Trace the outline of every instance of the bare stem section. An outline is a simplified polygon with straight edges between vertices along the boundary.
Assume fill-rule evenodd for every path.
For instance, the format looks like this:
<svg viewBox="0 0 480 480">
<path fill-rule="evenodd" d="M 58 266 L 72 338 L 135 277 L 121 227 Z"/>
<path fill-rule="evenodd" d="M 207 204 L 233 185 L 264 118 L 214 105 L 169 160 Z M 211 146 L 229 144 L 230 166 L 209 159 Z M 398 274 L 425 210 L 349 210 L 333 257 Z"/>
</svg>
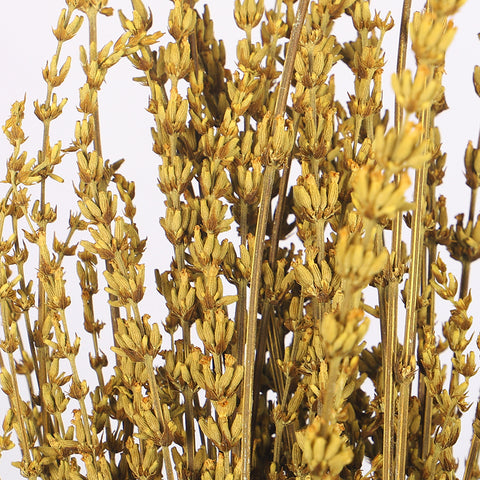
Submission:
<svg viewBox="0 0 480 480">
<path fill-rule="evenodd" d="M 228 52 L 216 35 L 208 5 L 200 12 L 194 0 L 176 0 L 149 8 L 140 0 L 132 0 L 132 12 L 117 11 L 123 34 L 101 46 L 99 32 L 115 11 L 103 0 L 68 0 L 53 31 L 58 46 L 42 72 L 46 87 L 45 102 L 34 101 L 34 112 L 42 124 L 43 139 L 33 160 L 24 149 L 26 100 L 15 102 L 2 129 L 12 147 L 6 164 L 0 208 L 0 312 L 2 323 L 0 385 L 9 403 L 0 437 L 0 452 L 18 446 L 20 459 L 14 464 L 27 479 L 228 480 L 455 479 L 459 464 L 452 454 L 469 404 L 468 387 L 477 371 L 470 313 L 472 263 L 480 257 L 480 227 L 476 213 L 477 190 L 480 185 L 480 148 L 469 141 L 465 151 L 465 178 L 471 192 L 468 210 L 450 226 L 447 199 L 436 193 L 445 173 L 446 157 L 437 118 L 448 106 L 443 81 L 446 53 L 455 33 L 452 17 L 465 1 L 429 0 L 421 12 L 411 12 L 411 1 L 403 1 L 398 52 L 384 51 L 383 42 L 398 19 L 372 10 L 367 0 L 235 0 L 232 14 L 240 31 L 236 52 Z M 154 201 L 146 207 L 163 229 L 165 238 L 143 239 L 136 224 L 135 183 L 121 173 L 124 160 L 110 163 L 104 133 L 109 127 L 108 114 L 99 99 L 110 69 L 123 60 L 140 72 L 134 80 L 147 87 L 153 149 L 158 158 L 158 184 L 164 203 Z M 62 59 L 63 43 L 75 40 L 85 17 L 89 43 L 79 49 L 83 74 L 70 146 L 51 141 L 67 100 L 55 96 L 70 70 L 71 58 Z M 66 229 L 59 226 L 51 182 L 62 182 L 56 166 L 71 157 L 77 164 L 73 190 L 79 201 Z M 479 405 L 463 480 L 477 479 L 480 430 Z M 384 65 L 396 56 L 398 69 L 392 80 L 396 104 L 384 105 Z M 340 102 L 335 80 L 342 61 L 353 75 L 347 103 Z M 146 247 L 172 260 L 164 272 L 142 261 Z M 160 307 L 144 302 L 150 271 L 154 272 Z M 72 307 L 72 257 L 76 257 L 80 307 Z M 345 16 L 355 29 L 350 39 L 334 23 Z M 167 32 L 154 31 L 153 14 L 168 17 Z M 115 338 L 110 346 L 103 335 L 104 323 L 110 323 Z M 480 67 L 474 69 L 475 92 L 480 96 Z M 226 68 L 227 55 L 236 54 L 234 72 Z M 462 265 L 458 281 L 451 271 L 454 260 Z M 417 61 L 413 71 L 406 68 L 409 54 Z M 390 129 L 387 111 L 394 107 L 394 126 Z M 397 333 L 402 318 L 406 319 L 402 340 Z M 372 333 L 381 331 L 381 342 L 375 346 Z M 449 314 L 436 312 L 446 302 Z M 140 157 L 125 160 L 141 166 Z"/>
</svg>

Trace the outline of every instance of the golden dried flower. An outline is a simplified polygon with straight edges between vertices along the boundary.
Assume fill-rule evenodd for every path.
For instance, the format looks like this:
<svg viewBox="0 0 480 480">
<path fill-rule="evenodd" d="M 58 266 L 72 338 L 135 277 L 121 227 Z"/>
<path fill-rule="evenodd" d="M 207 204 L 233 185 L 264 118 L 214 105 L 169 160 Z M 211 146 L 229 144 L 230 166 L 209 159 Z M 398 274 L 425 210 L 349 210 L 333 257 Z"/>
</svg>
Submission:
<svg viewBox="0 0 480 480">
<path fill-rule="evenodd" d="M 480 66 L 476 65 L 474 68 L 473 80 L 475 91 L 478 96 L 480 96 Z"/>
<path fill-rule="evenodd" d="M 388 259 L 388 251 L 384 248 L 378 256 L 369 248 L 358 234 L 354 234 L 349 236 L 345 228 L 339 231 L 339 236 L 335 253 L 336 265 L 336 269 L 340 276 L 352 283 L 353 289 L 360 289 L 366 286 L 370 282 L 374 275 L 382 269 Z"/>
<path fill-rule="evenodd" d="M 325 425 L 325 420 L 317 416 L 315 419 L 304 431 L 296 433 L 297 441 L 303 452 L 303 458 L 312 474 L 319 478 L 326 475 L 334 476 L 338 476 L 344 467 L 350 463 L 353 459 L 353 450 L 347 444 L 345 437 L 340 435 L 339 428 L 333 425 Z"/>
<path fill-rule="evenodd" d="M 263 15 L 264 11 L 264 0 L 244 0 L 242 4 L 240 0 L 235 0 L 235 9 L 234 14 L 236 23 L 239 28 L 247 32 L 257 26 L 261 19 Z"/>
<path fill-rule="evenodd" d="M 196 12 L 188 3 L 179 0 L 175 0 L 174 4 L 174 8 L 170 10 L 168 25 L 169 32 L 177 42 L 182 38 L 187 37 L 192 33 L 193 33 L 196 22 Z"/>
<path fill-rule="evenodd" d="M 444 17 L 439 17 L 433 12 L 424 11 L 423 13 L 415 12 L 413 18 L 410 29 L 410 33 L 412 40 L 412 48 L 415 53 L 418 65 L 422 65 L 443 66 L 445 59 L 445 52 L 452 41 L 456 31 L 453 22 L 449 21 Z"/>
<path fill-rule="evenodd" d="M 427 150 L 427 141 L 422 141 L 422 127 L 411 122 L 407 122 L 398 134 L 392 127 L 386 134 L 384 125 L 379 125 L 375 131 L 375 136 L 370 155 L 376 163 L 376 165 L 386 172 L 387 175 L 398 174 L 408 168 L 418 169 L 427 161 L 431 158 L 431 154 Z"/>
<path fill-rule="evenodd" d="M 395 92 L 396 98 L 399 103 L 407 112 L 412 113 L 418 112 L 430 108 L 443 94 L 444 90 L 440 79 L 431 75 L 431 68 L 424 64 L 420 64 L 417 69 L 413 83 L 410 70 L 405 70 L 399 78 L 397 74 L 392 74 L 392 86 Z"/>
<path fill-rule="evenodd" d="M 450 16 L 456 14 L 459 9 L 466 3 L 466 0 L 431 0 L 430 7 L 432 12 L 436 13 L 439 17 Z"/>
<path fill-rule="evenodd" d="M 53 31 L 54 35 L 59 42 L 67 41 L 73 38 L 77 34 L 81 27 L 83 22 L 84 18 L 80 16 L 76 16 L 71 22 L 67 24 L 67 13 L 66 9 L 62 9 L 62 11 L 58 19 L 57 26 Z"/>
<path fill-rule="evenodd" d="M 354 173 L 353 183 L 352 202 L 362 216 L 379 221 L 384 217 L 391 218 L 399 211 L 405 210 L 409 209 L 411 205 L 405 201 L 405 194 L 411 183 L 409 178 L 406 173 L 401 174 L 398 185 L 391 181 L 377 168 L 373 168 L 369 166 L 363 166 Z"/>
<path fill-rule="evenodd" d="M 470 140 L 465 151 L 464 160 L 465 167 L 466 173 L 466 182 L 469 187 L 473 189 L 477 189 L 480 185 L 480 149 L 474 147 Z"/>
</svg>

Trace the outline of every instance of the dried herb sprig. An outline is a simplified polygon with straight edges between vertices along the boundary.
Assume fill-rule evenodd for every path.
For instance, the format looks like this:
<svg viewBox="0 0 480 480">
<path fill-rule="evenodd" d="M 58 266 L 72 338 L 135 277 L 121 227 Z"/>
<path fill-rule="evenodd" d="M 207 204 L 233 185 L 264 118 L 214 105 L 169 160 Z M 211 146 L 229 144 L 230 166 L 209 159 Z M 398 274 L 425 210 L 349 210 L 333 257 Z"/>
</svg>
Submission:
<svg viewBox="0 0 480 480">
<path fill-rule="evenodd" d="M 477 370 L 472 353 L 469 278 L 471 263 L 478 258 L 478 223 L 475 219 L 478 152 L 470 142 L 465 153 L 466 182 L 471 190 L 468 219 L 459 214 L 456 225 L 449 225 L 445 198 L 436 196 L 446 162 L 435 118 L 447 107 L 442 83 L 446 50 L 455 32 L 450 19 L 465 1 L 429 1 L 424 11 L 413 15 L 410 33 L 417 71 L 405 70 L 410 1 L 403 2 L 397 72 L 393 78 L 396 123 L 389 129 L 383 98 L 384 39 L 394 25 L 391 16 L 372 12 L 366 0 L 275 1 L 271 6 L 260 0 L 235 1 L 233 19 L 246 36 L 237 45 L 237 68 L 233 73 L 225 68 L 226 50 L 215 36 L 208 8 L 200 15 L 193 0 L 174 0 L 168 18 L 169 41 L 153 30 L 153 13 L 139 0 L 132 0 L 133 14 L 119 14 L 124 33 L 101 48 L 97 45 L 98 15 L 114 13 L 105 0 L 68 0 L 54 31 L 59 48 L 42 73 L 47 84 L 47 101 L 34 103 L 34 112 L 43 123 L 44 135 L 39 157 L 29 162 L 22 146 L 26 136 L 22 129 L 25 101 L 15 103 L 3 129 L 13 148 L 6 167 L 7 191 L 0 205 L 0 297 L 3 332 L 0 383 L 10 402 L 0 449 L 12 448 L 11 433 L 15 430 L 23 457 L 17 465 L 27 478 L 175 478 L 208 480 L 250 478 L 454 478 L 458 467 L 452 453 L 461 425 L 460 416 L 468 409 L 467 389 Z M 147 244 L 136 227 L 135 184 L 120 173 L 122 161 L 107 162 L 101 145 L 99 96 L 107 71 L 126 56 L 142 76 L 136 79 L 149 89 L 148 111 L 153 115 L 153 150 L 159 157 L 159 187 L 166 200 L 160 221 L 172 250 L 172 262 L 167 272 L 156 272 L 156 288 L 166 301 L 167 316 L 143 313 L 147 266 L 141 262 Z M 72 39 L 81 27 L 83 15 L 88 19 L 89 46 L 81 49 L 80 62 L 87 79 L 80 89 L 79 113 L 71 146 L 50 145 L 51 126 L 66 104 L 53 93 L 67 76 L 71 60 L 58 67 L 62 44 Z M 68 233 L 58 234 L 56 207 L 47 203 L 47 179 L 61 180 L 54 168 L 69 154 L 76 154 L 78 214 L 70 214 Z M 87 383 L 79 362 L 80 340 L 73 335 L 66 257 L 77 254 L 85 330 L 93 336 L 91 363 L 98 384 Z M 354 76 L 347 105 L 339 103 L 333 73 L 342 59 Z M 114 334 L 115 369 L 109 371 L 100 336 L 104 323 L 111 323 Z M 357 37 L 348 42 L 333 33 L 334 22 L 345 14 L 351 18 Z M 476 421 L 464 479 L 475 478 L 479 440 Z M 460 282 L 448 272 L 437 251 L 442 244 L 462 267 Z M 29 277 L 27 244 L 38 249 L 38 289 Z M 396 295 L 403 279 L 406 321 L 403 341 L 396 337 L 401 310 Z M 439 336 L 436 295 L 449 302 L 452 308 Z M 111 318 L 98 318 L 102 277 L 103 272 Z M 367 347 L 365 337 L 378 321 L 383 343 Z M 400 242 L 403 222 L 410 231 L 409 246 Z M 25 377 L 30 400 L 22 399 L 20 375 Z M 365 294 L 372 286 L 378 293 L 378 306 Z M 408 192 L 412 171 L 415 175 L 413 203 Z M 451 353 L 449 374 L 440 352 Z M 41 186 L 38 200 L 32 199 L 35 183 Z M 374 383 L 374 393 L 367 393 L 366 377 Z M 411 383 L 418 381 L 418 395 L 412 395 Z M 25 317 L 26 342 L 19 321 Z M 473 72 L 477 94 L 480 74 Z M 284 240 L 294 235 L 296 239 L 289 247 Z M 392 229 L 391 247 L 384 240 Z M 371 471 L 361 471 L 367 460 Z"/>
</svg>

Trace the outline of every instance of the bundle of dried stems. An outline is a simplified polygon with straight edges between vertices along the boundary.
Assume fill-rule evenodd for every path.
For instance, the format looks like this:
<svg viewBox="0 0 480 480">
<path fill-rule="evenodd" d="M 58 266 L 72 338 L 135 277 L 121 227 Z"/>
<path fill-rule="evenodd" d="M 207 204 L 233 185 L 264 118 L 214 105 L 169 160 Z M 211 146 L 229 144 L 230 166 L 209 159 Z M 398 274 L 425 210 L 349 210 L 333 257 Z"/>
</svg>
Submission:
<svg viewBox="0 0 480 480">
<path fill-rule="evenodd" d="M 476 193 L 480 182 L 480 148 L 469 143 L 465 152 L 466 183 L 471 193 L 470 212 L 449 226 L 445 199 L 435 192 L 444 175 L 445 159 L 435 118 L 447 107 L 442 83 L 446 51 L 455 34 L 452 17 L 466 0 L 429 0 L 422 12 L 410 13 L 410 1 L 404 0 L 398 51 L 398 69 L 393 81 L 396 103 L 391 127 L 382 102 L 384 57 L 382 41 L 395 22 L 389 14 L 372 13 L 367 0 L 277 0 L 267 7 L 262 0 L 234 0 L 235 22 L 244 34 L 237 44 L 235 72 L 226 69 L 224 44 L 216 39 L 208 8 L 199 13 L 193 0 L 176 0 L 169 6 L 168 39 L 152 29 L 152 12 L 139 0 L 132 0 L 133 14 L 118 12 L 124 33 L 102 47 L 97 42 L 97 17 L 114 13 L 105 0 L 68 0 L 53 31 L 58 47 L 43 71 L 46 88 L 45 102 L 34 101 L 34 112 L 43 125 L 43 144 L 32 160 L 23 149 L 25 100 L 15 102 L 2 129 L 12 146 L 3 181 L 8 186 L 0 203 L 1 388 L 11 403 L 3 422 L 0 451 L 19 445 L 22 457 L 15 464 L 25 478 L 54 480 L 173 479 L 230 480 L 241 479 L 455 479 L 458 465 L 452 453 L 462 425 L 469 380 L 477 373 L 471 338 L 469 274 L 471 263 L 480 256 L 480 225 L 475 216 Z M 118 61 L 129 61 L 142 75 L 134 79 L 148 88 L 154 153 L 158 154 L 159 187 L 166 201 L 161 223 L 173 254 L 169 271 L 156 272 L 156 286 L 169 308 L 166 317 L 142 309 L 146 267 L 141 258 L 147 246 L 135 224 L 135 185 L 120 173 L 121 162 L 106 162 L 101 148 L 99 96 L 107 73 Z M 65 104 L 55 93 L 68 74 L 72 60 L 61 55 L 64 44 L 73 40 L 85 21 L 88 25 L 88 46 L 79 48 L 84 77 L 72 143 L 66 148 L 53 140 L 55 123 Z M 78 213 L 71 215 L 67 233 L 54 228 L 58 210 L 48 202 L 48 186 L 61 178 L 54 172 L 65 156 L 76 156 Z M 69 334 L 79 315 L 70 309 L 63 258 L 76 255 L 85 330 L 94 340 L 89 362 L 97 382 L 88 384 L 79 360 L 80 339 Z M 332 69 L 341 61 L 352 71 L 355 81 L 346 106 L 337 100 Z M 480 440 L 480 407 L 478 407 L 464 479 L 480 478 L 477 462 Z M 343 42 L 331 33 L 336 19 L 349 15 L 358 37 Z M 105 323 L 113 329 L 115 364 L 110 366 L 98 343 Z M 436 295 L 451 303 L 450 315 L 439 331 L 435 310 Z M 437 253 L 439 244 L 462 266 L 458 282 Z M 108 295 L 110 318 L 99 318 L 95 311 L 103 281 Z M 381 326 L 381 344 L 369 349 L 363 339 L 373 324 Z M 413 72 L 404 67 L 409 43 L 417 64 Z M 480 96 L 480 67 L 474 68 L 474 87 Z M 377 293 L 373 303 L 364 295 L 367 288 Z M 414 187 L 412 202 L 405 196 L 412 182 Z M 153 7 L 165 15 L 168 4 Z M 262 41 L 253 43 L 255 30 Z"/>
</svg>

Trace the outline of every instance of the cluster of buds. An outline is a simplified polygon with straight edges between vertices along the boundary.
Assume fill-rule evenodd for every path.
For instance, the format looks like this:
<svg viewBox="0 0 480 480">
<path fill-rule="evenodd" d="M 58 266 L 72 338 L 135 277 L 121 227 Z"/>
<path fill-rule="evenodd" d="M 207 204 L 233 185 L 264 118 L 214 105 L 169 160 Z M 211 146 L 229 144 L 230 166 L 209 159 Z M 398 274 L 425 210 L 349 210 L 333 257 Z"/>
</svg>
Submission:
<svg viewBox="0 0 480 480">
<path fill-rule="evenodd" d="M 455 31 L 449 18 L 465 0 L 431 0 L 424 12 L 413 15 L 412 44 L 418 69 L 393 76 L 397 107 L 421 118 L 421 125 L 399 121 L 388 131 L 382 111 L 383 37 L 394 26 L 391 17 L 372 12 L 368 0 L 276 1 L 269 11 L 263 0 L 235 0 L 234 19 L 246 36 L 237 43 L 237 69 L 233 74 L 225 68 L 225 46 L 215 38 L 208 8 L 200 16 L 193 0 L 173 0 L 168 19 L 169 42 L 155 49 L 162 32 L 152 32 L 153 16 L 140 0 L 132 0 L 132 18 L 119 12 L 124 34 L 100 48 L 97 44 L 97 15 L 114 13 L 105 0 L 68 0 L 53 32 L 60 46 L 41 73 L 47 85 L 46 101 L 34 101 L 34 113 L 44 126 L 43 147 L 32 161 L 22 149 L 26 138 L 22 125 L 25 102 L 16 102 L 3 129 L 14 150 L 7 163 L 8 193 L 0 203 L 0 229 L 7 239 L 0 241 L 0 299 L 3 321 L 2 355 L 8 357 L 0 372 L 1 387 L 11 400 L 0 442 L 0 451 L 10 447 L 9 433 L 15 428 L 23 451 L 22 472 L 26 477 L 81 478 L 75 456 L 81 456 L 88 479 L 167 477 L 178 478 L 228 480 L 268 476 L 272 480 L 295 477 L 317 479 L 361 476 L 362 460 L 369 459 L 374 477 L 388 462 L 388 411 L 395 417 L 395 372 L 401 388 L 395 454 L 405 451 L 414 476 L 451 476 L 456 464 L 451 453 L 459 433 L 460 415 L 467 409 L 466 389 L 476 367 L 473 353 L 468 351 L 471 324 L 466 279 L 470 263 L 480 257 L 480 228 L 473 218 L 475 193 L 479 183 L 478 151 L 469 143 L 465 155 L 467 184 L 472 190 L 471 212 L 465 227 L 462 215 L 450 229 L 445 204 L 433 191 L 442 179 L 445 159 L 433 117 L 446 106 L 441 80 L 446 52 Z M 111 67 L 127 56 L 150 93 L 147 111 L 153 115 L 153 151 L 160 157 L 158 185 L 166 200 L 160 223 L 172 248 L 173 260 L 167 272 L 156 272 L 157 287 L 169 311 L 162 323 L 141 312 L 147 274 L 141 260 L 146 244 L 135 227 L 135 185 L 119 173 L 120 161 L 111 164 L 103 157 L 99 128 L 99 92 Z M 50 124 L 62 114 L 66 102 L 53 91 L 63 83 L 72 65 L 70 58 L 60 63 L 60 47 L 79 32 L 83 19 L 72 15 L 79 9 L 89 22 L 89 46 L 80 48 L 80 64 L 87 79 L 79 91 L 79 118 L 71 148 L 50 142 Z M 92 390 L 78 372 L 79 338 L 70 339 L 67 317 L 71 309 L 65 283 L 63 258 L 76 253 L 73 232 L 88 229 L 77 261 L 85 330 L 92 335 L 94 350 L 89 360 L 99 384 Z M 70 216 L 68 237 L 47 245 L 48 229 L 57 218 L 57 208 L 45 201 L 45 182 L 61 179 L 54 171 L 66 153 L 76 154 L 79 181 L 75 188 L 80 214 Z M 394 371 L 397 356 L 395 287 L 409 267 L 406 333 L 420 331 L 419 356 L 422 363 L 418 399 L 405 392 L 416 372 L 413 335 L 404 344 L 405 361 Z M 106 288 L 115 340 L 116 370 L 107 383 L 102 375 L 108 359 L 98 346 L 103 324 L 93 309 L 100 287 L 99 259 L 104 260 Z M 453 353 L 449 387 L 434 336 L 432 291 L 454 306 L 443 327 L 444 343 Z M 38 320 L 32 330 L 28 314 L 35 302 L 32 284 L 24 282 L 27 250 L 20 247 L 23 237 L 39 248 Z M 440 260 L 417 269 L 418 253 L 443 242 L 464 268 L 461 286 Z M 400 238 L 400 211 L 420 209 L 405 216 L 414 241 L 411 266 L 399 244 L 388 253 L 382 231 L 392 226 L 394 240 Z M 355 75 L 346 110 L 337 99 L 332 71 L 341 58 Z M 380 319 L 383 345 L 365 351 L 363 339 L 369 326 L 365 312 Z M 333 34 L 334 20 L 348 14 L 357 33 L 356 40 L 341 44 Z M 28 404 L 19 397 L 17 374 L 38 378 L 39 390 Z M 407 169 L 418 170 L 414 205 L 404 199 L 410 184 Z M 33 355 L 26 353 L 17 322 L 24 315 Z M 368 306 L 362 292 L 368 285 L 378 289 L 379 307 Z M 295 228 L 305 251 L 279 244 Z M 375 383 L 375 396 L 371 401 L 361 385 L 366 375 Z M 30 203 L 28 186 L 41 184 L 41 199 Z M 291 161 L 297 160 L 302 174 L 289 180 Z M 65 428 L 63 416 L 76 403 L 70 428 Z M 480 67 L 474 68 L 474 86 L 480 96 Z M 237 245 L 230 236 L 236 222 L 240 236 Z M 11 215 L 13 235 L 2 230 Z M 426 197 L 427 215 L 421 219 L 422 198 Z M 68 360 L 71 374 L 58 370 Z M 91 389 L 92 414 L 85 403 Z M 430 282 L 422 280 L 423 271 L 433 274 Z M 22 237 L 19 219 L 29 227 Z M 292 85 L 292 103 L 285 106 Z M 431 414 L 421 401 L 431 402 Z M 412 287 L 421 283 L 420 296 Z"/>
<path fill-rule="evenodd" d="M 408 176 L 405 172 L 400 176 L 398 184 L 392 183 L 379 168 L 365 165 L 359 168 L 354 174 L 352 182 L 353 183 L 352 202 L 358 211 L 363 217 L 371 220 L 375 220 L 380 223 L 383 218 L 392 219 L 398 211 L 408 210 L 412 205 L 405 200 L 405 194 L 411 183 Z"/>
<path fill-rule="evenodd" d="M 477 189 L 480 185 L 480 148 L 474 148 L 470 140 L 465 151 L 464 161 L 466 173 L 466 182 L 469 187 L 473 190 Z"/>
<path fill-rule="evenodd" d="M 300 447 L 303 452 L 303 460 L 308 466 L 313 478 L 326 478 L 330 477 L 334 478 L 339 475 L 343 468 L 353 460 L 353 450 L 347 445 L 346 440 L 341 434 L 341 430 L 339 426 L 331 425 L 326 424 L 322 418 L 318 417 L 302 432 L 297 433 L 297 440 Z"/>
<path fill-rule="evenodd" d="M 355 75 L 355 94 L 349 94 L 348 108 L 354 120 L 354 141 L 358 141 L 362 126 L 365 126 L 366 137 L 373 138 L 373 128 L 381 122 L 379 114 L 382 106 L 382 89 L 381 84 L 384 62 L 384 55 L 381 46 L 384 35 L 394 26 L 389 14 L 383 21 L 377 14 L 372 18 L 368 1 L 356 2 L 355 7 L 350 9 L 353 23 L 358 33 L 356 41 L 347 43 L 342 51 L 344 60 Z"/>
<path fill-rule="evenodd" d="M 453 25 L 440 10 L 435 11 L 431 11 L 417 12 L 414 14 L 410 32 L 412 41 L 412 49 L 415 53 L 418 65 L 437 66 L 442 66 L 445 61 L 445 54 L 448 47 L 452 41 L 456 30 Z"/>
<path fill-rule="evenodd" d="M 318 249 L 311 247 L 307 247 L 306 254 L 306 264 L 295 262 L 293 265 L 293 271 L 297 282 L 302 288 L 302 292 L 304 296 L 317 298 L 320 302 L 328 303 L 333 300 L 340 288 L 340 278 L 338 274 L 333 272 L 331 267 L 326 260 L 322 260 L 319 266 L 316 260 L 318 253 Z"/>
<path fill-rule="evenodd" d="M 392 77 L 392 86 L 395 92 L 396 98 L 399 104 L 409 113 L 416 113 L 431 107 L 436 102 L 441 98 L 444 89 L 439 78 L 432 78 L 430 68 L 424 64 L 420 64 L 416 71 L 415 77 L 412 82 L 412 74 L 410 70 L 405 70 L 399 77 L 396 73 Z"/>
<path fill-rule="evenodd" d="M 470 263 L 480 258 L 480 226 L 479 217 L 475 222 L 470 219 L 467 222 L 466 226 L 464 226 L 464 214 L 460 214 L 456 216 L 457 222 L 455 226 L 450 226 L 448 237 L 444 240 L 446 245 L 452 258 L 462 262 Z"/>
<path fill-rule="evenodd" d="M 377 255 L 374 250 L 371 242 L 366 243 L 362 237 L 358 234 L 348 235 L 346 229 L 342 229 L 339 233 L 338 241 L 335 252 L 336 264 L 336 270 L 352 290 L 349 294 L 360 290 L 370 283 L 375 274 L 379 272 L 386 264 L 388 257 L 388 252 L 385 248 Z"/>
</svg>

